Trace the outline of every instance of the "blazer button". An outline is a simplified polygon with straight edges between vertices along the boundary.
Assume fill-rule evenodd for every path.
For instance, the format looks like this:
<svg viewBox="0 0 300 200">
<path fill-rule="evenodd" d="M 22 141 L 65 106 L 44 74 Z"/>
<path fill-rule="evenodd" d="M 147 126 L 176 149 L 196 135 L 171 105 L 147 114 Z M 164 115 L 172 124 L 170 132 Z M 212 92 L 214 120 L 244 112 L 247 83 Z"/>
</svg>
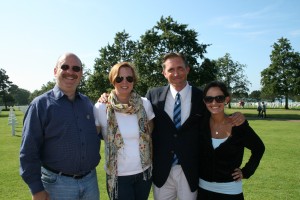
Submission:
<svg viewBox="0 0 300 200">
<path fill-rule="evenodd" d="M 174 134 L 174 138 L 177 138 L 178 135 L 176 134 Z"/>
</svg>

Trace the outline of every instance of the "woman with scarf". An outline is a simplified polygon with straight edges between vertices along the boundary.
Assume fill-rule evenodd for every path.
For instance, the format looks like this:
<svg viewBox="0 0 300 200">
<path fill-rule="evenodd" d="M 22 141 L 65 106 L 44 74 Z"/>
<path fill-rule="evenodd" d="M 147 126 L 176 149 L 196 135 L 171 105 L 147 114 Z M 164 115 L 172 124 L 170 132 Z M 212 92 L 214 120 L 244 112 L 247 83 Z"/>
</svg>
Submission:
<svg viewBox="0 0 300 200">
<path fill-rule="evenodd" d="M 151 133 L 153 129 L 153 122 L 152 120 L 155 116 L 150 102 L 133 91 L 134 84 L 137 82 L 137 74 L 133 64 L 126 62 L 120 62 L 113 66 L 109 74 L 109 81 L 114 87 L 109 96 L 107 103 L 103 103 L 97 102 L 94 107 L 95 122 L 98 130 L 102 135 L 105 142 L 105 163 L 107 191 L 110 199 L 116 199 L 120 200 L 125 199 L 134 199 L 147 200 L 151 189 L 152 179 L 152 146 Z"/>
</svg>

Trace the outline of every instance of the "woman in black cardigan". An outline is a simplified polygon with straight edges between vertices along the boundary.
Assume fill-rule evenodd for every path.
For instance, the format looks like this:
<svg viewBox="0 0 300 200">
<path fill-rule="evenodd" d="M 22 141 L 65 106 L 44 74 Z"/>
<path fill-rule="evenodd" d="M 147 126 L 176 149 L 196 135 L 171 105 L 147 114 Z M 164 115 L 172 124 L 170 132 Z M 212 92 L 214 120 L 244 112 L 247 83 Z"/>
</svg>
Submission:
<svg viewBox="0 0 300 200">
<path fill-rule="evenodd" d="M 244 199 L 242 188 L 242 178 L 249 178 L 255 171 L 259 164 L 265 149 L 263 142 L 246 121 L 241 125 L 236 127 L 232 127 L 229 116 L 224 113 L 224 107 L 230 100 L 229 93 L 224 83 L 216 81 L 213 81 L 206 86 L 204 90 L 204 96 L 203 100 L 209 112 L 207 119 L 204 123 L 201 131 L 200 152 L 201 156 L 200 163 L 200 177 L 199 184 L 198 199 L 205 200 L 237 200 Z M 245 147 L 251 151 L 251 155 L 244 167 L 241 167 Z"/>
</svg>

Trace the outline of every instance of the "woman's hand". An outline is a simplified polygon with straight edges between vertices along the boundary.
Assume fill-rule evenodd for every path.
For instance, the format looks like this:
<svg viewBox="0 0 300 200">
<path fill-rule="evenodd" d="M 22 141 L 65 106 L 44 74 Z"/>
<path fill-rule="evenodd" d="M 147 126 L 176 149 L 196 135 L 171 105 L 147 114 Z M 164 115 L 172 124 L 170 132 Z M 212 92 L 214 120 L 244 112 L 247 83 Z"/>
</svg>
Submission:
<svg viewBox="0 0 300 200">
<path fill-rule="evenodd" d="M 236 168 L 234 171 L 234 173 L 232 173 L 233 179 L 236 181 L 241 181 L 243 178 L 243 174 L 240 168 Z"/>
</svg>

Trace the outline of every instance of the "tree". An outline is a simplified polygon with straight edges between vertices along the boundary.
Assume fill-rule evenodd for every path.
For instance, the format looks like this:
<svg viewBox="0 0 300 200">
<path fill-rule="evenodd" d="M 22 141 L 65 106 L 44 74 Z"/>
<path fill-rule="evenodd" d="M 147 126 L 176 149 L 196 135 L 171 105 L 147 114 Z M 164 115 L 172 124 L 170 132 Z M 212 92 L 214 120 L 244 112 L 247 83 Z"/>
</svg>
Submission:
<svg viewBox="0 0 300 200">
<path fill-rule="evenodd" d="M 0 95 L 2 98 L 2 100 L 5 106 L 6 111 L 7 109 L 8 104 L 7 106 L 7 104 L 9 99 L 11 99 L 11 97 L 8 98 L 7 95 L 8 97 L 8 91 L 12 84 L 12 83 L 13 82 L 9 81 L 9 77 L 10 76 L 6 75 L 6 71 L 4 69 L 0 69 Z"/>
<path fill-rule="evenodd" d="M 261 98 L 261 91 L 257 90 L 255 90 L 251 92 L 249 96 L 251 98 L 257 100 L 255 101 L 259 101 Z"/>
<path fill-rule="evenodd" d="M 299 99 L 300 97 L 300 56 L 299 52 L 294 52 L 294 62 L 293 66 L 294 70 L 293 71 L 295 72 L 294 77 L 293 75 L 295 81 L 294 84 L 295 87 L 293 87 L 293 93 L 295 97 Z"/>
<path fill-rule="evenodd" d="M 8 92 L 8 95 L 7 93 L 3 99 L 3 102 L 5 102 L 5 108 L 6 106 L 5 110 L 8 110 L 7 106 L 10 107 L 10 106 L 14 106 L 15 105 L 15 101 L 14 97 L 10 94 Z"/>
<path fill-rule="evenodd" d="M 261 74 L 262 93 L 266 96 L 272 95 L 279 96 L 284 95 L 285 99 L 285 109 L 289 109 L 288 106 L 288 102 L 289 96 L 299 95 L 300 87 L 300 57 L 298 52 L 294 52 L 290 43 L 288 39 L 284 38 L 280 38 L 277 42 L 272 45 L 273 49 L 270 56 L 271 63 L 268 68 L 264 69 Z"/>
<path fill-rule="evenodd" d="M 90 97 L 92 101 L 96 101 L 103 92 L 109 92 L 109 89 L 112 87 L 109 82 L 108 78 L 108 74 L 112 66 L 117 63 L 121 61 L 126 61 L 133 62 L 133 56 L 137 51 L 137 42 L 130 40 L 130 35 L 124 31 L 122 32 L 118 32 L 115 37 L 112 45 L 108 44 L 107 46 L 100 49 L 99 52 L 100 53 L 99 58 L 95 59 L 94 71 L 92 74 L 90 71 L 86 81 L 85 94 Z"/>
<path fill-rule="evenodd" d="M 29 97 L 31 93 L 30 92 L 30 91 L 20 88 L 16 85 L 12 84 L 9 90 L 9 94 L 14 98 L 16 106 L 17 105 L 28 105 L 29 103 Z"/>
<path fill-rule="evenodd" d="M 234 92 L 231 94 L 232 98 L 241 99 L 249 98 L 247 97 L 249 96 L 247 92 L 240 92 L 236 93 Z"/>
<path fill-rule="evenodd" d="M 55 81 L 55 80 L 51 81 L 48 81 L 47 84 L 43 84 L 40 90 L 34 90 L 29 97 L 29 102 L 30 102 L 36 97 L 50 90 L 54 87 L 56 82 Z"/>
<path fill-rule="evenodd" d="M 209 82 L 213 80 L 216 80 L 218 75 L 218 68 L 215 60 L 211 60 L 207 58 L 206 57 L 200 66 L 199 73 L 199 84 L 200 86 L 204 86 L 204 84 Z"/>
<path fill-rule="evenodd" d="M 81 80 L 77 89 L 80 92 L 84 94 L 86 94 L 86 93 L 88 90 L 88 84 L 87 86 L 88 79 L 91 74 L 91 70 L 90 69 L 86 69 L 84 63 L 82 66 L 83 74 Z"/>
<path fill-rule="evenodd" d="M 204 53 L 206 53 L 206 48 L 209 44 L 199 44 L 197 38 L 198 34 L 194 30 L 188 29 L 186 24 L 179 24 L 170 17 L 161 17 L 160 21 L 151 29 L 146 32 L 141 38 L 138 49 L 138 52 L 135 57 L 135 62 L 138 67 L 140 73 L 141 79 L 137 86 L 142 95 L 144 95 L 150 87 L 154 87 L 163 85 L 167 83 L 162 74 L 161 59 L 164 54 L 168 52 L 182 52 L 186 57 L 190 67 L 189 80 L 193 85 L 199 86 L 203 84 L 199 78 L 200 76 L 200 69 L 198 61 L 204 58 Z"/>
<path fill-rule="evenodd" d="M 109 91 L 112 87 L 109 83 L 108 76 L 110 69 L 115 63 L 122 61 L 132 61 L 136 67 L 140 77 L 138 82 L 135 86 L 135 90 L 143 96 L 144 96 L 149 88 L 163 85 L 167 83 L 162 73 L 161 60 L 163 55 L 168 52 L 183 52 L 187 57 L 188 62 L 191 69 L 189 75 L 189 79 L 192 84 L 199 86 L 205 83 L 199 78 L 201 72 L 207 68 L 201 68 L 198 62 L 199 60 L 204 58 L 204 54 L 208 45 L 202 44 L 198 44 L 197 39 L 197 33 L 193 30 L 189 30 L 185 24 L 179 24 L 170 17 L 165 18 L 161 17 L 160 21 L 151 29 L 146 31 L 144 35 L 142 35 L 138 41 L 131 41 L 129 34 L 124 31 L 116 34 L 113 44 L 100 49 L 100 57 L 95 59 L 94 72 L 89 76 L 87 85 L 88 90 L 86 94 L 93 100 L 97 99 L 101 93 Z"/>
<path fill-rule="evenodd" d="M 242 97 L 246 96 L 244 94 L 249 92 L 248 84 L 249 86 L 250 82 L 247 80 L 247 76 L 244 73 L 244 68 L 247 66 L 233 61 L 229 53 L 226 53 L 225 56 L 217 59 L 216 64 L 218 68 L 218 80 L 220 80 L 224 82 L 232 94 L 237 97 Z M 229 108 L 231 108 L 231 106 L 229 103 Z"/>
</svg>

